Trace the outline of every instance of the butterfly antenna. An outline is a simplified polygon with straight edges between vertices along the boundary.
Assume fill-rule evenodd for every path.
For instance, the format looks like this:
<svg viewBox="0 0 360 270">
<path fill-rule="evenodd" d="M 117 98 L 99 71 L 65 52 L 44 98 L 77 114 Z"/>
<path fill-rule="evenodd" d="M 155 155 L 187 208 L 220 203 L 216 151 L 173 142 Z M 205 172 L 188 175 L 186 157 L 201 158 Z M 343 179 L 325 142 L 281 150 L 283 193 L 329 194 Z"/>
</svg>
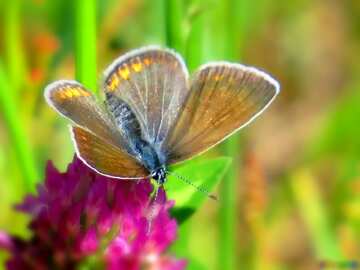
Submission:
<svg viewBox="0 0 360 270">
<path fill-rule="evenodd" d="M 178 174 L 174 172 L 167 171 L 168 174 L 172 175 L 181 180 L 187 184 L 191 186 L 197 190 L 198 191 L 206 195 L 207 197 L 216 201 L 218 201 L 218 199 L 215 195 L 211 194 L 208 190 L 202 187 L 198 186 L 193 183 L 188 179 L 183 176 Z"/>
</svg>

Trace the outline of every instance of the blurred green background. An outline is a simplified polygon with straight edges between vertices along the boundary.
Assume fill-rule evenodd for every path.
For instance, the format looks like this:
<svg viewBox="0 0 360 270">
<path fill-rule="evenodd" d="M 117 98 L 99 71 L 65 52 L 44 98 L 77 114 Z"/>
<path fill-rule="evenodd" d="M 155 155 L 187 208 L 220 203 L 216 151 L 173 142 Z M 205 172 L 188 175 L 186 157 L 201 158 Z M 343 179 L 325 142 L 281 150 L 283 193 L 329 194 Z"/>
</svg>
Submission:
<svg viewBox="0 0 360 270">
<path fill-rule="evenodd" d="M 261 117 L 237 135 L 210 152 L 206 156 L 233 156 L 233 163 L 216 191 L 221 200 L 217 203 L 209 199 L 191 218 L 181 225 L 179 238 L 173 249 L 176 253 L 189 259 L 190 269 L 318 269 L 321 261 L 337 264 L 360 258 L 360 1 L 302 0 L 287 1 L 255 0 L 150 0 L 107 0 L 103 1 L 87 0 L 3 0 L 0 5 L 0 229 L 19 235 L 27 235 L 25 216 L 14 211 L 13 205 L 21 201 L 25 194 L 35 190 L 35 183 L 42 181 L 46 160 L 51 159 L 62 171 L 72 159 L 73 152 L 66 120 L 62 119 L 47 106 L 43 98 L 43 88 L 51 81 L 63 78 L 76 78 L 95 91 L 102 71 L 116 57 L 131 49 L 150 44 L 158 44 L 176 49 L 184 56 L 190 70 L 209 60 L 228 60 L 256 66 L 269 72 L 281 83 L 282 93 Z M 7 256 L 0 251 L 1 262 Z"/>
</svg>

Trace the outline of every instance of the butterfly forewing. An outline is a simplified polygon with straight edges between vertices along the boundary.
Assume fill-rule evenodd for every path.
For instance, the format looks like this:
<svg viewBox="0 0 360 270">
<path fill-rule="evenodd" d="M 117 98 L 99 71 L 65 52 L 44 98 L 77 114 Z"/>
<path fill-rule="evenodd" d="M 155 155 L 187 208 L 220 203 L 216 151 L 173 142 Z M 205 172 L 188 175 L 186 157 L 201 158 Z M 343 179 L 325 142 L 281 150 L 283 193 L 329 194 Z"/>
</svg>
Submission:
<svg viewBox="0 0 360 270">
<path fill-rule="evenodd" d="M 98 136 L 111 143 L 117 145 L 124 147 L 126 142 L 121 137 L 114 124 L 101 106 L 100 107 L 92 93 L 86 89 L 79 83 L 75 81 L 62 80 L 51 84 L 45 89 L 45 96 L 48 103 L 57 111 L 74 122 L 74 123 L 87 129 Z"/>
<path fill-rule="evenodd" d="M 113 98 L 115 96 L 128 104 L 131 108 L 140 124 L 143 138 L 155 147 L 159 148 L 164 140 L 168 135 L 171 127 L 176 118 L 186 96 L 188 91 L 187 82 L 188 73 L 185 66 L 180 56 L 170 50 L 166 50 L 155 47 L 148 47 L 125 54 L 115 61 L 105 72 L 105 93 L 112 93 L 105 96 Z"/>
<path fill-rule="evenodd" d="M 103 140 L 85 129 L 78 127 L 72 127 L 72 138 L 73 138 L 77 154 L 87 165 L 104 175 L 126 179 L 136 178 L 134 179 L 144 178 L 149 174 L 143 166 L 139 162 L 124 151 Z"/>
<path fill-rule="evenodd" d="M 246 67 L 238 64 L 232 64 L 219 62 L 205 65 L 198 70 L 192 77 L 189 95 L 173 127 L 169 136 L 166 140 L 163 147 L 166 152 L 168 163 L 176 163 L 187 159 L 204 151 L 220 142 L 234 132 L 247 124 L 267 107 L 279 91 L 278 83 L 268 75 L 253 68 Z"/>
</svg>

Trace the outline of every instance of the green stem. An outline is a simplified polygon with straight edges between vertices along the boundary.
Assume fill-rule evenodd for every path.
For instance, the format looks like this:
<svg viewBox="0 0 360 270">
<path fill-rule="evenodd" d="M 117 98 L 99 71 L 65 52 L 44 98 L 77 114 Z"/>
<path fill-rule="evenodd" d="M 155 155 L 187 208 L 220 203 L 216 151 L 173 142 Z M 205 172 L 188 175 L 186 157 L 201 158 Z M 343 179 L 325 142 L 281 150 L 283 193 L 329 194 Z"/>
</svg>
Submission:
<svg viewBox="0 0 360 270">
<path fill-rule="evenodd" d="M 334 237 L 335 233 L 332 231 L 329 220 L 326 214 L 326 208 L 322 200 L 320 191 L 316 181 L 308 170 L 300 169 L 293 174 L 290 182 L 294 197 L 298 207 L 308 229 L 310 235 L 310 239 L 313 239 L 314 249 L 318 260 L 329 260 L 333 261 L 342 260 L 343 257 L 337 244 L 336 238 Z"/>
<path fill-rule="evenodd" d="M 77 80 L 84 84 L 88 88 L 97 93 L 97 82 L 96 59 L 96 0 L 75 0 L 75 50 L 76 72 L 76 76 Z"/>
<path fill-rule="evenodd" d="M 25 75 L 26 73 L 24 56 L 21 39 L 21 29 L 20 18 L 21 0 L 14 0 L 12 1 L 4 1 L 4 29 L 4 39 L 5 63 L 7 71 L 7 75 L 13 91 L 17 92 L 24 81 Z"/>
<path fill-rule="evenodd" d="M 150 3 L 149 1 L 147 6 L 148 10 L 149 15 L 150 13 L 151 26 L 146 29 L 147 33 L 147 36 L 151 37 L 152 42 L 157 42 L 158 44 L 165 45 L 167 41 L 167 36 L 166 31 L 167 33 L 166 16 L 166 8 L 165 1 L 168 1 L 166 0 L 152 0 Z M 147 39 L 145 36 L 145 40 Z"/>
<path fill-rule="evenodd" d="M 186 55 L 185 55 L 187 62 L 188 67 L 191 72 L 196 69 L 199 65 L 203 63 L 206 54 L 204 51 L 204 46 L 205 18 L 204 14 L 197 14 L 195 18 L 192 18 L 189 22 L 189 32 L 187 36 L 186 43 Z"/>
<path fill-rule="evenodd" d="M 1 62 L 0 64 L 0 103 L 2 112 L 9 131 L 9 137 L 12 142 L 12 145 L 16 154 L 21 172 L 24 178 L 24 184 L 27 192 L 33 192 L 35 189 L 35 182 L 39 177 L 36 168 L 31 149 L 28 143 L 28 138 L 21 122 L 19 115 L 19 110 L 14 97 L 12 89 L 6 76 Z"/>
<path fill-rule="evenodd" d="M 240 135 L 234 135 L 224 143 L 222 149 L 225 155 L 233 157 L 233 166 L 231 166 L 224 180 L 222 181 L 220 191 L 219 226 L 220 233 L 219 240 L 219 260 L 218 264 L 221 269 L 228 270 L 237 269 L 236 254 L 236 225 L 237 207 L 236 202 L 237 186 L 239 170 L 238 166 L 240 157 Z M 223 42 L 218 49 L 219 56 L 231 61 L 238 60 L 238 51 L 236 46 L 237 44 L 235 37 L 238 32 L 238 28 L 235 32 L 236 25 L 234 16 L 239 16 L 234 14 L 235 4 L 240 1 L 225 0 L 221 2 L 217 16 L 222 22 L 222 29 L 218 29 L 218 31 L 222 31 L 222 36 Z"/>
<path fill-rule="evenodd" d="M 182 1 L 176 0 L 166 0 L 164 1 L 166 17 L 165 15 L 166 35 L 166 45 L 171 48 L 175 49 L 177 51 L 181 54 L 185 53 L 184 52 L 184 37 L 182 29 L 183 29 L 183 15 L 184 9 Z"/>
<path fill-rule="evenodd" d="M 225 142 L 222 149 L 225 155 L 233 157 L 233 166 L 230 167 L 224 179 L 221 184 L 220 192 L 219 225 L 220 232 L 219 241 L 219 267 L 221 264 L 221 269 L 236 269 L 236 249 L 235 251 L 236 244 L 235 240 L 236 236 L 236 208 L 237 210 L 236 202 L 238 171 L 238 167 L 240 155 L 240 138 L 238 135 L 234 135 Z"/>
<path fill-rule="evenodd" d="M 174 49 L 182 55 L 184 55 L 185 50 L 184 33 L 183 28 L 184 12 L 184 8 L 183 4 L 181 0 L 164 0 L 163 5 L 164 3 L 165 18 L 165 36 L 166 46 Z M 180 256 L 184 256 L 189 257 L 191 254 L 188 253 L 189 236 L 189 230 L 191 226 L 191 220 L 189 220 L 181 225 L 179 229 L 179 238 L 174 245 L 173 250 Z"/>
</svg>

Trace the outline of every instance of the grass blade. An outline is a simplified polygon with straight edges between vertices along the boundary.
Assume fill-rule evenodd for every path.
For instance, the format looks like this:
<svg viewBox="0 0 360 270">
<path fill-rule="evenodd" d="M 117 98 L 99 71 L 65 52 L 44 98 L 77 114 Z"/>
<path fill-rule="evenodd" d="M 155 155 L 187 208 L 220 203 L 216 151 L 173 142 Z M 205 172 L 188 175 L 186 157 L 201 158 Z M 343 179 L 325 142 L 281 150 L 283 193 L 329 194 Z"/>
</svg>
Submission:
<svg viewBox="0 0 360 270">
<path fill-rule="evenodd" d="M 331 229 L 329 219 L 326 214 L 325 206 L 321 198 L 320 192 L 315 180 L 309 171 L 304 169 L 300 169 L 294 173 L 291 179 L 291 186 L 294 196 L 296 202 L 307 227 L 313 243 L 317 259 L 322 260 L 338 261 L 343 259 L 339 248 L 336 243 L 335 234 Z"/>
<path fill-rule="evenodd" d="M 31 149 L 28 143 L 28 138 L 21 122 L 20 118 L 18 114 L 18 107 L 14 98 L 11 86 L 9 83 L 2 65 L 0 62 L 0 100 L 1 110 L 4 116 L 5 121 L 7 125 L 10 139 L 14 148 L 18 161 L 20 169 L 24 178 L 24 185 L 27 191 L 32 193 L 35 189 L 35 183 L 37 179 L 39 179 L 38 173 L 36 169 L 35 163 Z"/>
<path fill-rule="evenodd" d="M 3 42 L 4 40 L 5 62 L 7 73 L 8 79 L 12 87 L 13 91 L 17 92 L 24 81 L 26 74 L 25 62 L 24 55 L 24 49 L 22 48 L 21 35 L 20 13 L 21 5 L 22 4 L 20 0 L 16 0 L 12 1 L 4 1 L 4 37 Z"/>
<path fill-rule="evenodd" d="M 223 182 L 221 183 L 220 192 L 219 225 L 219 251 L 218 266 L 225 270 L 236 269 L 236 233 L 236 205 L 237 183 L 239 170 L 238 163 L 240 156 L 240 137 L 237 133 L 227 140 L 222 146 L 223 154 L 233 158 L 234 162 L 228 171 Z M 217 31 L 221 32 L 222 40 L 223 41 L 216 49 L 217 56 L 225 60 L 233 61 L 238 59 L 238 55 L 237 44 L 235 39 L 235 35 L 240 30 L 234 31 L 236 27 L 234 9 L 235 11 L 235 2 L 241 2 L 239 1 L 230 0 L 220 1 L 214 16 L 213 21 L 219 20 L 219 23 Z"/>
<path fill-rule="evenodd" d="M 183 20 L 183 13 L 184 11 L 183 2 L 178 0 L 165 0 L 164 3 L 166 16 L 165 17 L 166 45 L 171 48 L 175 49 L 177 51 L 182 54 L 184 53 L 184 34 L 182 30 Z"/>
<path fill-rule="evenodd" d="M 77 80 L 84 84 L 88 88 L 97 93 L 97 82 L 96 59 L 96 0 L 75 0 L 75 50 L 76 72 L 76 76 Z"/>
</svg>

